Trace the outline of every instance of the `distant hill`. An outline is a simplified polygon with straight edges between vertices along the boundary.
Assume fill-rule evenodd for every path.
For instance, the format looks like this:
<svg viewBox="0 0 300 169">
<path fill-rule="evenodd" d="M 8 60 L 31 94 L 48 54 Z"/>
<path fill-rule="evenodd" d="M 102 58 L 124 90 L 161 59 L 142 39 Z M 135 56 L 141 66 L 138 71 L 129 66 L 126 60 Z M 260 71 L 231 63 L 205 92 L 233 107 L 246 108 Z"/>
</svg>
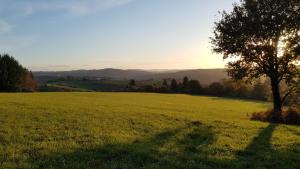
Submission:
<svg viewBox="0 0 300 169">
<path fill-rule="evenodd" d="M 181 79 L 185 76 L 190 77 L 188 78 L 198 80 L 202 83 L 200 84 L 211 84 L 209 83 L 220 81 L 220 80 L 228 78 L 227 74 L 225 70 L 226 69 L 196 69 L 192 70 L 184 70 L 173 72 L 167 73 L 169 72 L 158 73 L 153 76 L 155 80 L 156 79 L 163 79 L 168 78 Z"/>
<path fill-rule="evenodd" d="M 129 69 L 130 70 L 114 69 L 100 69 L 98 70 L 79 70 L 67 71 L 45 72 L 34 72 L 35 76 L 39 82 L 45 82 L 49 80 L 56 79 L 60 77 L 78 77 L 101 78 L 124 79 L 147 80 L 151 79 L 156 80 L 168 79 L 172 78 L 177 79 L 182 79 L 185 75 L 191 79 L 199 80 L 203 84 L 208 84 L 214 82 L 219 81 L 228 77 L 224 69 L 204 69 L 182 70 L 161 70 L 153 71 Z"/>
</svg>

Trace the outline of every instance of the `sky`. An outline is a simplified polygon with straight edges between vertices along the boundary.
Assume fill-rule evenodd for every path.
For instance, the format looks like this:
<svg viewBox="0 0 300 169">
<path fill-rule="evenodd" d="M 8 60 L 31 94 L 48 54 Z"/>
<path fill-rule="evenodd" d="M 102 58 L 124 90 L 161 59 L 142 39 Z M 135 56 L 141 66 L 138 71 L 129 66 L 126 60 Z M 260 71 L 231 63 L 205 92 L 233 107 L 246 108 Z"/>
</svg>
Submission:
<svg viewBox="0 0 300 169">
<path fill-rule="evenodd" d="M 213 54 L 210 42 L 215 21 L 221 18 L 218 11 L 225 10 L 231 10 L 234 0 L 109 0 L 0 0 L 0 53 L 7 53 L 13 56 L 23 65 L 34 71 L 89 69 L 114 68 L 129 69 L 192 69 L 215 68 L 223 68 L 226 63 L 221 55 Z"/>
</svg>

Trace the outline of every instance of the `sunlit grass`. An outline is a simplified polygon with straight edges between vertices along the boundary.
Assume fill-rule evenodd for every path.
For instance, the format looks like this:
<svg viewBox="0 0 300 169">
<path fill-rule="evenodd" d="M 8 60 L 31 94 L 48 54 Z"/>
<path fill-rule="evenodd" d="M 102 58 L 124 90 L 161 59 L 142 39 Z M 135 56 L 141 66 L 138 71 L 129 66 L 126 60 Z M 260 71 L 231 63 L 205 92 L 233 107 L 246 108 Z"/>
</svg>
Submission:
<svg viewBox="0 0 300 169">
<path fill-rule="evenodd" d="M 145 94 L 133 93 L 27 93 L 23 94 L 0 94 L 0 168 L 56 168 L 60 169 L 103 168 L 203 168 L 294 168 L 300 167 L 300 128 L 295 126 L 274 125 L 259 122 L 249 121 L 247 115 L 253 112 L 265 110 L 271 107 L 268 103 L 184 95 Z"/>
</svg>

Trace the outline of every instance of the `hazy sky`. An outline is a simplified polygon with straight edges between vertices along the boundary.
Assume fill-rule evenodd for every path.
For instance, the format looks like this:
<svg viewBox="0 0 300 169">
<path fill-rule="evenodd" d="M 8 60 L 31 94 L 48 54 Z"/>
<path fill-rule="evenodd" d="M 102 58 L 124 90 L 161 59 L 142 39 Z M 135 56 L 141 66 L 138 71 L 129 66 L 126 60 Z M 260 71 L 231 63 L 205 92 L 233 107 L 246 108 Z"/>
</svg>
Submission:
<svg viewBox="0 0 300 169">
<path fill-rule="evenodd" d="M 59 70 L 103 68 L 146 69 L 218 68 L 223 67 L 224 63 L 221 56 L 212 54 L 209 42 L 214 22 L 219 18 L 218 10 L 231 10 L 233 0 L 0 0 L 0 52 L 12 54 L 24 65 L 33 70 Z"/>
</svg>

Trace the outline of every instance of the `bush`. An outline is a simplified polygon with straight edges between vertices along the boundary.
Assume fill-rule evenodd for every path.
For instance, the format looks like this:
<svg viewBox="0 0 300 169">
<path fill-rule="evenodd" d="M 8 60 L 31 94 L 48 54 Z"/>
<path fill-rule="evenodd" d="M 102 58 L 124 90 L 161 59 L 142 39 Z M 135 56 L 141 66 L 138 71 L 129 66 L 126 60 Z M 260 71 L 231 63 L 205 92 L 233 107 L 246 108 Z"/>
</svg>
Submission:
<svg viewBox="0 0 300 169">
<path fill-rule="evenodd" d="M 286 124 L 300 125 L 300 114 L 299 109 L 292 108 L 288 109 L 289 110 L 283 112 L 283 118 Z"/>
<path fill-rule="evenodd" d="M 300 125 L 300 114 L 299 109 L 291 108 L 288 109 L 284 111 L 283 110 L 282 117 L 282 121 L 273 121 L 272 118 L 271 113 L 272 115 L 273 110 L 269 110 L 265 112 L 256 112 L 252 114 L 250 118 L 251 120 L 267 122 L 287 124 L 294 125 Z"/>
<path fill-rule="evenodd" d="M 250 119 L 256 121 L 261 121 L 265 122 L 269 121 L 270 117 L 271 111 L 268 111 L 264 112 L 255 112 L 251 114 Z"/>
</svg>

